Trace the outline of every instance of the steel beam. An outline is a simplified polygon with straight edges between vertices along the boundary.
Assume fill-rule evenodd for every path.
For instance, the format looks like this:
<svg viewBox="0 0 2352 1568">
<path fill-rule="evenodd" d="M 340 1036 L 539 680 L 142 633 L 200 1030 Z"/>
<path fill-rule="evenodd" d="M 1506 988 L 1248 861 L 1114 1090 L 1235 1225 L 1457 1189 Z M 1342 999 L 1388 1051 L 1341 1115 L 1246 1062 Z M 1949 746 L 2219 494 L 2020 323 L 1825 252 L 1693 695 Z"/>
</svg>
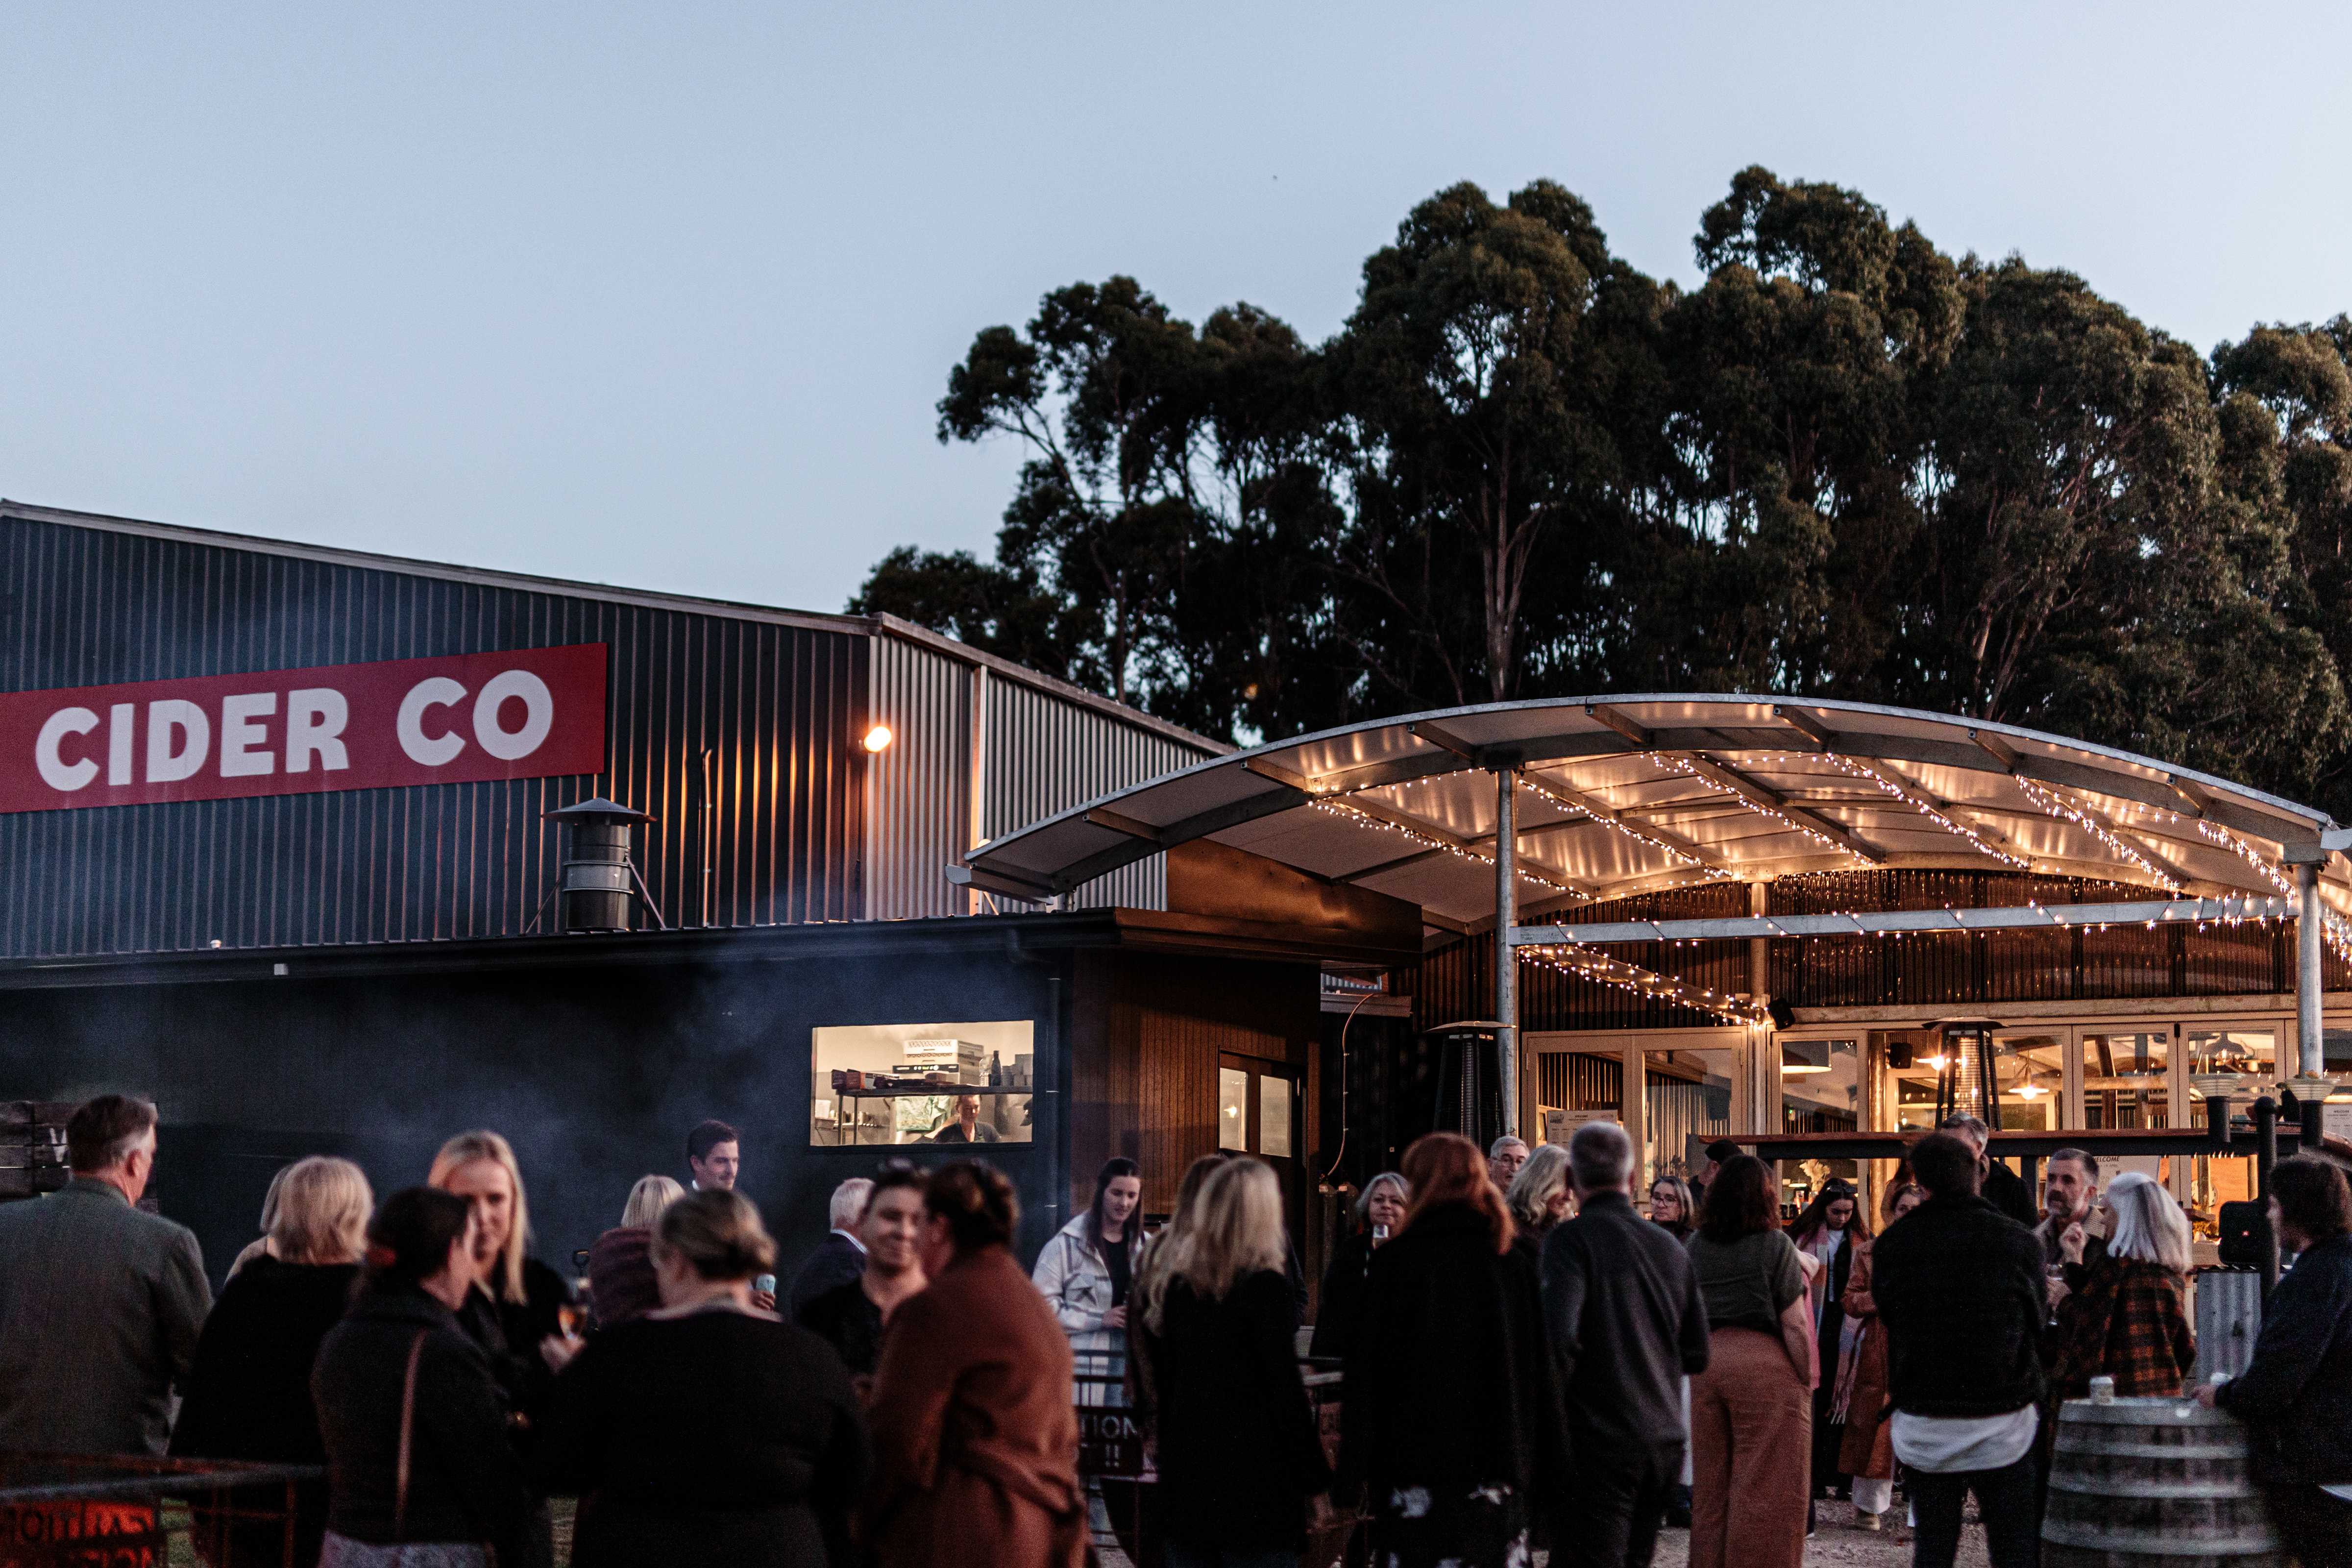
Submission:
<svg viewBox="0 0 2352 1568">
<path fill-rule="evenodd" d="M 1495 774 L 1496 790 L 1495 849 L 1496 926 L 1498 937 L 1494 952 L 1496 1044 L 1503 1130 L 1507 1135 L 1518 1136 L 1517 1089 L 1517 958 L 1513 941 L 1517 900 L 1516 770 L 1497 769 Z"/>
</svg>

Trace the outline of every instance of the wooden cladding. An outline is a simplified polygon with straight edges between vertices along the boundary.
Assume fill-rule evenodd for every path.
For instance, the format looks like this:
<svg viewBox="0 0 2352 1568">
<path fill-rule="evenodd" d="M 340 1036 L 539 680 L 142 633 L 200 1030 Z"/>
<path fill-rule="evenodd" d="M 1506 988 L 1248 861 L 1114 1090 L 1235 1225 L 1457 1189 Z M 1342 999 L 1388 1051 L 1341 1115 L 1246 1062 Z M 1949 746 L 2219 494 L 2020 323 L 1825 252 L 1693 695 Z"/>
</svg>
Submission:
<svg viewBox="0 0 2352 1568">
<path fill-rule="evenodd" d="M 1081 954 L 1076 990 L 1070 1077 L 1072 1214 L 1091 1202 L 1094 1176 L 1104 1161 L 1115 1156 L 1132 1158 L 1141 1166 L 1146 1212 L 1167 1213 L 1187 1164 L 1217 1149 L 1218 1067 L 1221 1055 L 1251 1058 L 1290 1067 L 1300 1075 L 1305 1109 L 1301 1153 L 1309 1160 L 1319 1146 L 1318 1100 L 1312 1068 L 1320 1020 L 1319 973 L 1313 965 L 1121 952 Z"/>
</svg>

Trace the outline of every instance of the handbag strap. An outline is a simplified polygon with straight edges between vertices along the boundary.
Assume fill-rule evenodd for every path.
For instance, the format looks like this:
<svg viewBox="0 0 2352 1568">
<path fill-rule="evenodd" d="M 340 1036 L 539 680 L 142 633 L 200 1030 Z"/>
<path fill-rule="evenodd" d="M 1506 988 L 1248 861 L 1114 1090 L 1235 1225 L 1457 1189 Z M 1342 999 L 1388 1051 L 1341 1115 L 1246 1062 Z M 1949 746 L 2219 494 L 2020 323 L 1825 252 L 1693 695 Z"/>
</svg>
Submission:
<svg viewBox="0 0 2352 1568">
<path fill-rule="evenodd" d="M 396 1466 L 396 1485 L 394 1521 L 394 1536 L 395 1542 L 405 1540 L 404 1517 L 410 1478 L 415 1402 L 421 1354 L 429 1331 L 420 1330 L 412 1341 L 404 1373 Z"/>
</svg>

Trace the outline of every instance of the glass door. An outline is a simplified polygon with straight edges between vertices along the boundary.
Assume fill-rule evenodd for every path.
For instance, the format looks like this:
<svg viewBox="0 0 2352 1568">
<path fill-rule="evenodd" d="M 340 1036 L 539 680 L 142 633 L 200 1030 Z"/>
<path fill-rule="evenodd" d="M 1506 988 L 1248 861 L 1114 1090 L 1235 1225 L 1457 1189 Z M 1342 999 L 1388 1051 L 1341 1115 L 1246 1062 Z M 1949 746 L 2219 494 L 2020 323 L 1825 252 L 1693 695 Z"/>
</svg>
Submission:
<svg viewBox="0 0 2352 1568">
<path fill-rule="evenodd" d="M 1301 1100 L 1298 1073 L 1286 1065 L 1227 1054 L 1221 1057 L 1219 1073 L 1219 1148 L 1224 1151 L 1255 1155 L 1273 1168 L 1283 1185 L 1286 1218 L 1297 1235 L 1303 1193 L 1298 1157 Z"/>
<path fill-rule="evenodd" d="M 1654 1049 L 1643 1052 L 1643 1193 L 1663 1173 L 1686 1178 L 1704 1166 L 1706 1145 L 1732 1133 L 1733 1077 L 1737 1058 L 1731 1049 Z"/>
<path fill-rule="evenodd" d="M 1779 1037 L 1782 1131 L 1790 1132 L 1849 1132 L 1860 1130 L 1863 1110 L 1862 1058 L 1854 1037 Z M 1779 1162 L 1781 1206 L 1789 1217 L 1798 1214 L 1827 1181 L 1841 1178 L 1859 1188 L 1862 1177 L 1858 1161 L 1804 1158 Z"/>
</svg>

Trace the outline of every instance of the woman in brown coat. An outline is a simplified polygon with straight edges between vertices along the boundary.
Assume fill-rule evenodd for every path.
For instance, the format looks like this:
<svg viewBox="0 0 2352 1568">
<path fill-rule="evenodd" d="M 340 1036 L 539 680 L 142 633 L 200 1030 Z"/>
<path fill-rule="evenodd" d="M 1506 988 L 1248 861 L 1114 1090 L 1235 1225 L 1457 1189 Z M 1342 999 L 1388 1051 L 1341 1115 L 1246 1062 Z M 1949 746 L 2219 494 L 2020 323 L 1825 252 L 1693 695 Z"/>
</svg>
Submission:
<svg viewBox="0 0 2352 1568">
<path fill-rule="evenodd" d="M 966 1161 L 939 1167 L 926 1184 L 921 1246 L 929 1288 L 899 1305 L 887 1328 L 868 1411 L 877 1478 L 863 1504 L 864 1537 L 884 1568 L 1079 1568 L 1087 1545 L 1085 1500 L 1076 1472 L 1077 1434 L 1069 1341 L 1009 1247 L 1019 1215 L 1012 1183 L 982 1163 Z"/>
<path fill-rule="evenodd" d="M 1894 1461 L 1890 1424 L 1885 1420 L 1889 1372 L 1886 1330 L 1877 1317 L 1872 1291 L 1871 1243 L 1860 1242 L 1840 1304 L 1847 1320 L 1863 1324 L 1848 1386 L 1833 1389 L 1832 1408 L 1844 1410 L 1844 1429 L 1838 1468 L 1851 1477 L 1856 1524 L 1865 1530 L 1880 1530 L 1884 1512 L 1891 1506 Z M 1883 1212 L 1889 1226 L 1925 1199 L 1924 1189 L 1906 1182 L 1890 1189 Z"/>
</svg>

